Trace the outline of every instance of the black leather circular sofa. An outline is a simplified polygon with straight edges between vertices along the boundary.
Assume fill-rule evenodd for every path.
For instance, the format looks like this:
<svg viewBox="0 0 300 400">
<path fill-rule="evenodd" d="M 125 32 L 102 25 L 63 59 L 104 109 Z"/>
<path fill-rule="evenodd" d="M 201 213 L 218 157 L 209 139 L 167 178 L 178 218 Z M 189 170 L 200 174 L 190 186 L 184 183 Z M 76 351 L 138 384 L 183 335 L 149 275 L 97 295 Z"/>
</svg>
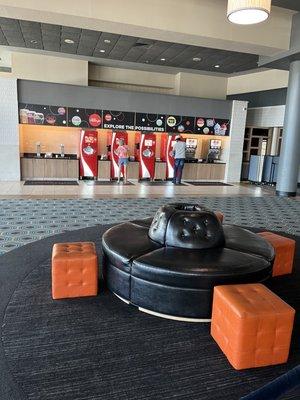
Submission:
<svg viewBox="0 0 300 400">
<path fill-rule="evenodd" d="M 162 206 L 152 218 L 122 223 L 111 228 L 103 234 L 102 242 L 104 255 L 103 264 L 103 274 L 109 289 L 124 300 L 146 311 L 157 313 L 163 316 L 181 319 L 210 320 L 213 290 L 215 285 L 262 282 L 271 277 L 274 254 L 273 247 L 261 237 L 250 231 L 234 225 L 221 224 L 214 213 L 199 205 L 175 203 Z"/>
</svg>

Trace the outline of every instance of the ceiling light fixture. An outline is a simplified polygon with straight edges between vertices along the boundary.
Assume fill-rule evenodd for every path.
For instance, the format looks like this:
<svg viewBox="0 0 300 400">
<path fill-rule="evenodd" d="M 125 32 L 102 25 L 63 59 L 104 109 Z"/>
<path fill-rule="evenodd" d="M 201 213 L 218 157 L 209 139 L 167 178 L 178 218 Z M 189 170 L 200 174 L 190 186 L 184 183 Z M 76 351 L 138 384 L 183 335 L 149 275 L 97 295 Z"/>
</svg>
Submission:
<svg viewBox="0 0 300 400">
<path fill-rule="evenodd" d="M 74 40 L 70 39 L 69 40 L 68 38 L 64 40 L 65 43 L 70 44 L 74 44 Z"/>
<path fill-rule="evenodd" d="M 111 40 L 107 39 L 106 40 L 105 38 L 104 43 L 111 43 Z"/>
<path fill-rule="evenodd" d="M 201 58 L 199 57 L 195 57 L 194 56 L 193 61 L 197 62 L 201 61 Z"/>
<path fill-rule="evenodd" d="M 166 61 L 166 59 L 164 58 L 159 59 L 162 61 Z"/>
<path fill-rule="evenodd" d="M 220 64 L 219 66 L 218 64 L 213 67 L 215 68 L 220 68 Z"/>
<path fill-rule="evenodd" d="M 100 50 L 101 53 L 105 53 L 105 50 L 103 49 Z"/>
<path fill-rule="evenodd" d="M 271 0 L 228 0 L 227 15 L 228 20 L 233 23 L 243 25 L 249 25 L 259 23 L 265 21 L 269 17 L 271 10 Z"/>
</svg>

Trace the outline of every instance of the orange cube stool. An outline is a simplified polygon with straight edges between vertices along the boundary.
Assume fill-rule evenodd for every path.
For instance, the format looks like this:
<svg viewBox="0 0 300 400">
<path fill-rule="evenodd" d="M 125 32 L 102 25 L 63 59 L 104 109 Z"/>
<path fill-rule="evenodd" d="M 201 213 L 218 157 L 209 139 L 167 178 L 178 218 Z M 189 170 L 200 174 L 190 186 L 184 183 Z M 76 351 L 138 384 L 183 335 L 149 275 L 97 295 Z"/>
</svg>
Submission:
<svg viewBox="0 0 300 400">
<path fill-rule="evenodd" d="M 288 358 L 291 337 L 295 312 L 296 311 L 262 284 L 242 284 L 240 285 L 233 285 L 215 286 L 214 291 L 211 330 L 211 334 L 233 367 L 238 370 L 256 367 L 260 367 L 285 363 Z"/>
<path fill-rule="evenodd" d="M 88 242 L 76 242 L 74 243 L 64 243 L 54 244 L 52 255 L 52 295 L 53 299 L 70 298 L 76 297 L 91 296 L 97 295 L 98 285 L 98 267 L 97 256 L 94 243 Z"/>
<path fill-rule="evenodd" d="M 262 232 L 258 234 L 270 243 L 274 247 L 275 253 L 275 260 L 274 260 L 272 276 L 278 276 L 292 273 L 294 259 L 295 249 L 295 240 L 286 237 L 270 232 Z"/>
<path fill-rule="evenodd" d="M 218 211 L 217 211 L 215 212 L 214 212 L 221 224 L 222 223 L 223 223 L 224 218 L 224 214 L 222 212 Z"/>
</svg>

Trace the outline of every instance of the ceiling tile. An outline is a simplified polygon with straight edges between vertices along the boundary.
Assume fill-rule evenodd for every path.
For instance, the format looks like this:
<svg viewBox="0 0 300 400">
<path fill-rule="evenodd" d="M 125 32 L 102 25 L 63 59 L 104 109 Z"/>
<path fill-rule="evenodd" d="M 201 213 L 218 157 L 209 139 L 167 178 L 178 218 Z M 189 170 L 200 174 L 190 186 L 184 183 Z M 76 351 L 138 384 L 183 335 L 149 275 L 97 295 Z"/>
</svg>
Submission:
<svg viewBox="0 0 300 400">
<path fill-rule="evenodd" d="M 133 62 L 146 63 L 156 65 L 161 65 L 194 70 L 216 71 L 215 64 L 221 65 L 217 72 L 231 73 L 251 69 L 257 67 L 258 55 L 235 52 L 182 44 L 128 36 L 58 25 L 12 19 L 0 17 L 0 44 L 18 47 L 24 47 L 73 54 Z M 74 44 L 66 44 L 64 39 L 72 39 Z M 194 57 L 202 58 L 199 62 L 192 61 Z M 165 57 L 165 61 L 160 60 Z"/>
</svg>

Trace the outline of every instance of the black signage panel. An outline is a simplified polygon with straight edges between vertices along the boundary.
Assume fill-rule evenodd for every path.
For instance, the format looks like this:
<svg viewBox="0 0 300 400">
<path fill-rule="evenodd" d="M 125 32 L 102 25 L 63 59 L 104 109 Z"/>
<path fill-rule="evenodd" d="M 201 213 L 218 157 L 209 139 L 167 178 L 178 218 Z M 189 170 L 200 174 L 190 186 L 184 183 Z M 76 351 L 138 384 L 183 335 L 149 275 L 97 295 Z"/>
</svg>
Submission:
<svg viewBox="0 0 300 400">
<path fill-rule="evenodd" d="M 230 120 L 212 118 L 196 117 L 195 122 L 195 132 L 199 134 L 211 135 L 222 136 L 229 136 L 230 126 Z"/>
<path fill-rule="evenodd" d="M 55 106 L 41 105 L 31 104 L 19 103 L 19 120 L 20 124 L 46 125 L 53 126 L 67 126 L 67 107 L 63 106 Z"/>
<path fill-rule="evenodd" d="M 170 133 L 178 134 L 185 133 L 194 133 L 195 118 L 194 117 L 184 116 L 172 115 L 168 115 L 166 121 L 166 131 Z"/>
<path fill-rule="evenodd" d="M 89 109 L 77 108 L 68 108 L 68 126 L 80 127 L 87 128 L 102 128 L 102 110 Z"/>
<path fill-rule="evenodd" d="M 139 131 L 150 132 L 164 132 L 165 130 L 165 122 L 166 118 L 165 115 L 159 114 L 136 113 L 135 130 Z"/>
<path fill-rule="evenodd" d="M 105 129 L 122 130 L 135 130 L 135 113 L 133 112 L 126 112 L 118 111 L 104 110 L 103 113 L 103 128 Z"/>
</svg>

